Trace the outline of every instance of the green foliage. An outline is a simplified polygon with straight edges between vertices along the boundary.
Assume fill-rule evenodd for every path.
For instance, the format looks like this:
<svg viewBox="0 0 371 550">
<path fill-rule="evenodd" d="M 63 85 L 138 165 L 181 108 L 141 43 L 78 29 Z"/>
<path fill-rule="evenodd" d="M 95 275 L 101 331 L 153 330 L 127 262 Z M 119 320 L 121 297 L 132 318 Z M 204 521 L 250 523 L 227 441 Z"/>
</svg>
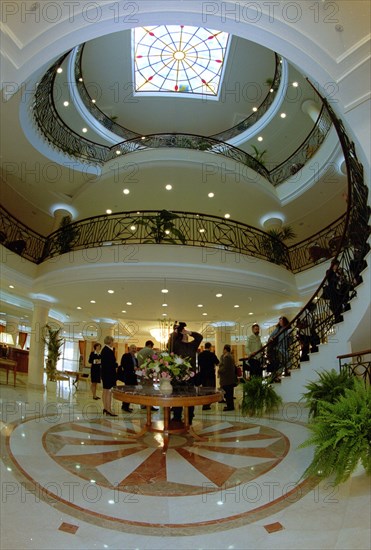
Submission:
<svg viewBox="0 0 371 550">
<path fill-rule="evenodd" d="M 46 333 L 43 337 L 43 342 L 46 344 L 47 348 L 46 369 L 48 381 L 55 381 L 56 377 L 57 368 L 57 364 L 58 360 L 61 355 L 61 349 L 64 343 L 64 339 L 60 335 L 61 328 L 57 329 L 53 329 L 50 325 L 46 324 L 44 328 Z"/>
<path fill-rule="evenodd" d="M 156 215 L 144 216 L 140 219 L 136 220 L 136 224 L 146 226 L 150 237 L 142 242 L 147 243 L 158 243 L 166 242 L 175 244 L 179 241 L 185 245 L 186 239 L 182 232 L 176 227 L 173 221 L 180 216 L 166 210 L 162 210 Z"/>
<path fill-rule="evenodd" d="M 269 414 L 275 412 L 282 403 L 282 399 L 276 392 L 271 384 L 271 380 L 253 376 L 250 380 L 244 382 L 242 386 L 243 394 L 241 408 L 241 412 L 243 416 L 253 416 L 260 417 L 264 414 Z"/>
<path fill-rule="evenodd" d="M 338 484 L 347 480 L 355 470 L 360 461 L 369 476 L 371 472 L 371 386 L 365 386 L 364 382 L 356 379 L 352 389 L 345 389 L 344 395 L 340 396 L 334 403 L 320 402 L 318 412 L 313 421 L 308 425 L 312 435 L 299 448 L 315 445 L 315 452 L 312 462 L 303 474 L 303 478 L 313 475 L 323 478 L 334 476 L 334 483 Z"/>
<path fill-rule="evenodd" d="M 253 148 L 254 153 L 254 157 L 258 162 L 264 166 L 265 165 L 265 161 L 264 156 L 266 155 L 267 151 L 268 150 L 264 150 L 262 151 L 255 146 L 256 145 L 251 145 L 252 150 Z"/>
<path fill-rule="evenodd" d="M 72 247 L 79 235 L 79 230 L 73 225 L 71 223 L 72 220 L 70 216 L 64 216 L 61 221 L 58 234 L 57 235 L 57 241 L 60 253 L 62 254 L 70 251 Z"/>
<path fill-rule="evenodd" d="M 354 388 L 354 382 L 355 378 L 349 374 L 348 370 L 342 370 L 339 374 L 334 368 L 330 371 L 317 372 L 320 380 L 309 382 L 305 387 L 308 391 L 303 394 L 303 398 L 309 408 L 309 417 L 316 417 L 318 414 L 320 402 L 334 403 L 341 395 L 344 395 L 346 388 L 350 389 Z"/>
<path fill-rule="evenodd" d="M 279 265 L 286 265 L 288 261 L 288 254 L 286 246 L 284 241 L 295 239 L 296 235 L 291 226 L 285 226 L 277 230 L 273 228 L 266 231 L 267 237 L 265 237 L 263 244 L 263 248 L 271 261 Z"/>
</svg>

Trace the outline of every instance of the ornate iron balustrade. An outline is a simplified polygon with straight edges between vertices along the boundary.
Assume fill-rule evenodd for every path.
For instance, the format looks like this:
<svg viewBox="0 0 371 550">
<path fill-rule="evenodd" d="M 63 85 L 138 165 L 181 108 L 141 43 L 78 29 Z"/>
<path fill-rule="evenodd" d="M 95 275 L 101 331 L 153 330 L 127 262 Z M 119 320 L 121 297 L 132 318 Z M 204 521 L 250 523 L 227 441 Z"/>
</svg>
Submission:
<svg viewBox="0 0 371 550">
<path fill-rule="evenodd" d="M 332 126 L 332 122 L 328 111 L 322 106 L 321 111 L 314 127 L 303 143 L 299 146 L 295 152 L 283 162 L 274 168 L 269 173 L 269 181 L 275 186 L 281 183 L 300 171 L 313 156 L 323 143 L 329 132 Z"/>
<path fill-rule="evenodd" d="M 346 370 L 352 375 L 358 378 L 362 378 L 366 384 L 371 384 L 371 349 L 366 350 L 349 354 L 336 356 L 339 361 L 339 368 L 340 372 Z"/>
<path fill-rule="evenodd" d="M 98 121 L 108 130 L 113 132 L 120 137 L 126 140 L 136 138 L 140 138 L 140 134 L 136 133 L 114 121 L 104 113 L 93 103 L 93 99 L 89 94 L 83 78 L 82 64 L 82 60 L 85 43 L 76 47 L 74 51 L 75 61 L 74 66 L 74 70 L 76 86 L 84 105 L 91 115 Z M 281 79 L 282 73 L 282 65 L 281 58 L 275 52 L 275 72 L 268 92 L 261 103 L 254 112 L 236 125 L 219 133 L 208 136 L 213 139 L 225 142 L 242 133 L 255 124 L 268 110 L 272 104 L 277 94 Z"/>
<path fill-rule="evenodd" d="M 42 256 L 46 238 L 29 228 L 12 216 L 7 210 L 0 206 L 0 243 L 8 249 L 36 264 Z"/>
<path fill-rule="evenodd" d="M 187 134 L 161 134 L 142 137 L 135 133 L 119 125 L 104 115 L 92 101 L 80 77 L 81 68 L 77 68 L 76 86 L 85 105 L 89 111 L 101 124 L 126 140 L 111 147 L 92 142 L 72 131 L 61 119 L 54 104 L 53 91 L 57 69 L 69 54 L 65 54 L 47 71 L 38 86 L 36 91 L 33 111 L 37 126 L 50 143 L 72 157 L 81 159 L 94 163 L 103 164 L 119 155 L 127 154 L 137 151 L 156 148 L 173 147 L 197 150 L 219 155 L 230 158 L 251 168 L 263 176 L 275 186 L 284 181 L 302 168 L 324 141 L 331 127 L 331 119 L 326 110 L 322 110 L 314 128 L 306 139 L 298 148 L 295 153 L 278 166 L 270 171 L 249 154 L 220 140 L 229 138 L 246 129 L 256 122 L 256 112 L 231 129 L 225 131 L 210 137 Z M 274 98 L 274 93 L 269 93 L 261 105 L 260 116 L 270 107 L 269 101 Z M 275 89 L 281 78 L 281 63 L 277 62 L 273 85 Z M 81 56 L 81 48 L 77 50 L 77 57 Z M 232 132 L 231 136 L 226 134 Z"/>
<path fill-rule="evenodd" d="M 349 140 L 342 122 L 336 116 L 326 101 L 322 99 L 337 132 L 342 148 L 346 163 L 348 179 L 348 206 L 346 214 L 330 227 L 315 236 L 318 248 L 325 249 L 332 244 L 333 248 L 331 256 L 339 261 L 341 271 L 343 275 L 343 290 L 338 293 L 335 312 L 333 303 L 323 295 L 323 288 L 327 281 L 327 275 L 325 275 L 320 286 L 307 304 L 291 322 L 280 333 L 275 339 L 260 350 L 262 367 L 266 368 L 268 372 L 289 374 L 289 370 L 300 367 L 301 358 L 304 352 L 317 351 L 320 343 L 325 342 L 334 330 L 336 315 L 350 308 L 350 302 L 357 294 L 356 288 L 362 281 L 362 272 L 367 266 L 365 258 L 370 249 L 368 242 L 370 234 L 369 218 L 371 210 L 367 203 L 368 199 L 368 189 L 364 182 L 363 167 L 357 158 L 354 143 Z M 304 244 L 300 243 L 290 249 L 293 272 L 297 269 L 295 261 L 300 259 Z M 329 232 L 334 233 L 328 241 Z M 319 262 L 323 258 L 318 256 Z"/>
</svg>

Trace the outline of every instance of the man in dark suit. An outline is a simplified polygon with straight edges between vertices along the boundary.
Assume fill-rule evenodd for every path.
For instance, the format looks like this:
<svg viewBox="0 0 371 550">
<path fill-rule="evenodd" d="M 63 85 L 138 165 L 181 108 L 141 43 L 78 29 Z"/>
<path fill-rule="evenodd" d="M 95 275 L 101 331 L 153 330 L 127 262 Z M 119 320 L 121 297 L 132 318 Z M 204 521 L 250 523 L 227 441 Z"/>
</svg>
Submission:
<svg viewBox="0 0 371 550">
<path fill-rule="evenodd" d="M 137 385 L 136 369 L 138 366 L 138 361 L 135 355 L 137 349 L 135 345 L 129 345 L 128 352 L 122 355 L 121 361 L 120 365 L 118 369 L 118 379 L 123 382 L 127 385 Z M 122 402 L 122 409 L 126 412 L 130 413 L 134 410 L 129 405 L 129 403 L 126 403 Z"/>
<path fill-rule="evenodd" d="M 215 368 L 219 363 L 218 359 L 214 352 L 211 351 L 211 343 L 206 341 L 205 346 L 205 350 L 201 352 L 198 356 L 199 378 L 199 382 L 201 386 L 208 387 L 216 387 L 216 379 Z M 204 405 L 201 410 L 211 410 L 211 405 Z"/>
</svg>

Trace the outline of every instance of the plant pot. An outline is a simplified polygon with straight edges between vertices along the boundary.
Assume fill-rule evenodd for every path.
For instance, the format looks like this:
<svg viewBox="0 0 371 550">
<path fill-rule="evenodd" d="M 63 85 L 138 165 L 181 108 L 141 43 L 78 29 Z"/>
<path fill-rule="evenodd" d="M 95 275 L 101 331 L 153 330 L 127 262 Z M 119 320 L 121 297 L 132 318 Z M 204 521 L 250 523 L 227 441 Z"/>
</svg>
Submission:
<svg viewBox="0 0 371 550">
<path fill-rule="evenodd" d="M 163 394 L 168 395 L 172 394 L 173 390 L 173 387 L 171 383 L 170 379 L 162 378 L 160 381 L 160 392 Z"/>
</svg>

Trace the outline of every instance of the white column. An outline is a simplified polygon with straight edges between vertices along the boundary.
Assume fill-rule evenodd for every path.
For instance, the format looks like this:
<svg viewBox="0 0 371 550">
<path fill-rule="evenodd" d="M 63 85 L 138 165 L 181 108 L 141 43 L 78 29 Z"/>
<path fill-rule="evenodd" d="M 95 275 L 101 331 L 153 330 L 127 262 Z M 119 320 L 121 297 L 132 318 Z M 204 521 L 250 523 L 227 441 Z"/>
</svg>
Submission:
<svg viewBox="0 0 371 550">
<path fill-rule="evenodd" d="M 302 103 L 301 108 L 302 112 L 303 112 L 309 115 L 313 122 L 316 122 L 320 113 L 320 109 L 318 105 L 313 101 L 311 100 L 307 100 Z"/>
<path fill-rule="evenodd" d="M 14 346 L 18 345 L 19 325 L 19 321 L 20 321 L 19 317 L 8 315 L 6 317 L 6 327 L 5 332 L 10 334 L 13 338 Z"/>
<path fill-rule="evenodd" d="M 231 334 L 230 336 L 231 327 L 229 326 L 219 326 L 215 328 L 215 353 L 219 359 L 221 355 L 222 355 L 224 346 L 226 344 L 230 344 L 231 342 Z"/>
<path fill-rule="evenodd" d="M 49 303 L 38 300 L 34 302 L 34 309 L 32 319 L 30 341 L 28 373 L 28 385 L 39 388 L 43 387 L 43 377 L 45 364 L 44 355 L 44 351 L 45 345 L 42 338 L 43 334 L 43 328 L 48 323 Z"/>
</svg>

